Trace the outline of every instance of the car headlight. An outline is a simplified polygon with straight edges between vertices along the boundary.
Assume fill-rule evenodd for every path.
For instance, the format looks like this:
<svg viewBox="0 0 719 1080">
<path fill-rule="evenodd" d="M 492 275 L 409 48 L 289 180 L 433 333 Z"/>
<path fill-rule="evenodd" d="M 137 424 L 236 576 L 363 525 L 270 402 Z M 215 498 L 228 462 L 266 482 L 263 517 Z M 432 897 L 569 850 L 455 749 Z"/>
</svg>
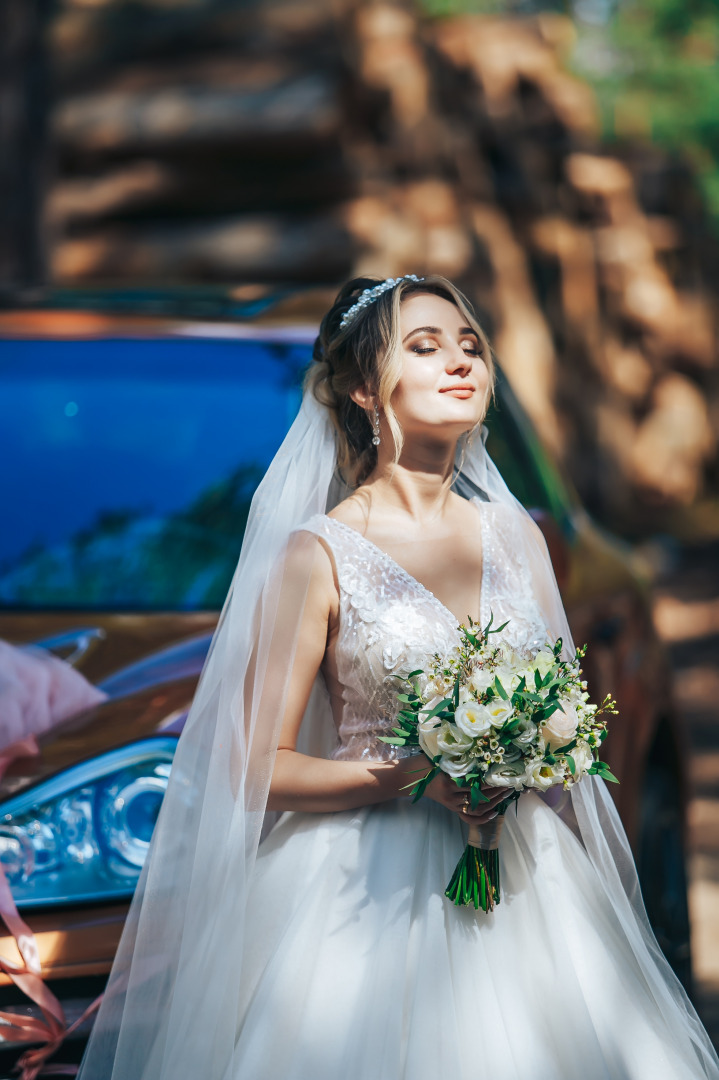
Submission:
<svg viewBox="0 0 719 1080">
<path fill-rule="evenodd" d="M 0 806 L 0 858 L 18 908 L 131 898 L 145 859 L 158 813 L 168 782 L 177 740 L 171 737 L 156 737 L 111 751 L 56 775 Z"/>
</svg>

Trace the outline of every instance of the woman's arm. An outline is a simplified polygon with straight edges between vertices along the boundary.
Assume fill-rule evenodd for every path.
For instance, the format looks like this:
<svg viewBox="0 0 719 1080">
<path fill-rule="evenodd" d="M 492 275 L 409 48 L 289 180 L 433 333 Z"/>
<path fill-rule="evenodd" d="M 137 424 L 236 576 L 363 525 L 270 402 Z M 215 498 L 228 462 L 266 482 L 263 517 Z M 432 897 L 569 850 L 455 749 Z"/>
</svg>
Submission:
<svg viewBox="0 0 719 1080">
<path fill-rule="evenodd" d="M 323 544 L 317 541 L 314 548 L 307 592 L 300 624 L 268 800 L 267 808 L 274 811 L 293 810 L 323 813 L 347 810 L 409 795 L 404 789 L 425 775 L 429 766 L 423 755 L 387 762 L 339 761 L 308 756 L 296 750 L 300 726 L 314 682 L 324 658 L 328 643 L 337 630 L 339 614 L 339 598 L 331 559 Z M 460 808 L 465 794 L 443 773 L 429 785 L 426 794 L 459 814 L 466 821 L 483 821 L 494 815 L 493 808 L 507 793 L 491 789 L 491 802 L 474 813 L 465 814 Z M 308 570 L 298 567 L 298 572 L 306 574 Z"/>
</svg>

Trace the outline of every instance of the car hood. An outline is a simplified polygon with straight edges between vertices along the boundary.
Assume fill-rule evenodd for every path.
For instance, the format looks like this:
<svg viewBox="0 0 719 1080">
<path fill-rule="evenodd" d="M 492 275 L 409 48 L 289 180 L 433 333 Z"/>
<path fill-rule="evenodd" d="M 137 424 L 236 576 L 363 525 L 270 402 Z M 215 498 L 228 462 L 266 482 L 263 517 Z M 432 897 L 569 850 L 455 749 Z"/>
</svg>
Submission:
<svg viewBox="0 0 719 1080">
<path fill-rule="evenodd" d="M 187 715 L 217 619 L 216 613 L 114 613 L 0 613 L 0 639 L 16 646 L 37 645 L 70 663 L 92 684 L 107 695 L 103 700 L 60 721 L 37 737 L 38 752 L 13 758 L 0 781 L 0 802 L 35 785 L 47 777 L 114 748 L 160 733 L 178 735 Z"/>
</svg>

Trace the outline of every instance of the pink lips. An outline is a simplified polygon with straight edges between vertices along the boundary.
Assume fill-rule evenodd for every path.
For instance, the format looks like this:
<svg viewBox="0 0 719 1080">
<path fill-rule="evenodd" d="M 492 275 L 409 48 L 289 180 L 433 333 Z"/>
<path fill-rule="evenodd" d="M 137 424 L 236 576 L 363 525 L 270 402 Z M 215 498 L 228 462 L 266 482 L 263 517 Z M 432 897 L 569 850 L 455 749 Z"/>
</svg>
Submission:
<svg viewBox="0 0 719 1080">
<path fill-rule="evenodd" d="M 444 393 L 449 393 L 460 398 L 469 398 L 474 394 L 475 388 L 469 385 L 458 384 L 456 385 L 444 388 L 439 392 Z"/>
</svg>

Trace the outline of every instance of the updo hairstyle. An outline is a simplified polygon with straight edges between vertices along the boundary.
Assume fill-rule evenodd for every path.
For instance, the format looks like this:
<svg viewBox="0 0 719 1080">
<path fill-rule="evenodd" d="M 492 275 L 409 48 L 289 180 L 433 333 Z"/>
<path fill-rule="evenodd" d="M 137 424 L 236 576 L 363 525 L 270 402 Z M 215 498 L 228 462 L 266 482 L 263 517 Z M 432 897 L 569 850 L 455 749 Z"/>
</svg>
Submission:
<svg viewBox="0 0 719 1080">
<path fill-rule="evenodd" d="M 375 396 L 387 419 L 394 443 L 394 460 L 398 462 L 403 442 L 403 435 L 390 401 L 401 375 L 404 362 L 400 329 L 400 309 L 402 301 L 415 294 L 432 293 L 454 304 L 477 335 L 482 347 L 482 357 L 489 371 L 489 379 L 485 402 L 485 412 L 492 395 L 494 380 L 494 364 L 489 344 L 467 298 L 447 279 L 438 275 L 429 275 L 419 282 L 403 279 L 353 316 L 348 325 L 340 327 L 342 317 L 357 301 L 363 291 L 379 285 L 381 279 L 358 277 L 345 284 L 321 323 L 305 385 L 329 411 L 338 434 L 338 465 L 343 478 L 352 488 L 360 485 L 372 473 L 377 461 L 377 449 L 372 443 L 371 414 L 353 401 L 349 394 L 363 385 Z"/>
</svg>

